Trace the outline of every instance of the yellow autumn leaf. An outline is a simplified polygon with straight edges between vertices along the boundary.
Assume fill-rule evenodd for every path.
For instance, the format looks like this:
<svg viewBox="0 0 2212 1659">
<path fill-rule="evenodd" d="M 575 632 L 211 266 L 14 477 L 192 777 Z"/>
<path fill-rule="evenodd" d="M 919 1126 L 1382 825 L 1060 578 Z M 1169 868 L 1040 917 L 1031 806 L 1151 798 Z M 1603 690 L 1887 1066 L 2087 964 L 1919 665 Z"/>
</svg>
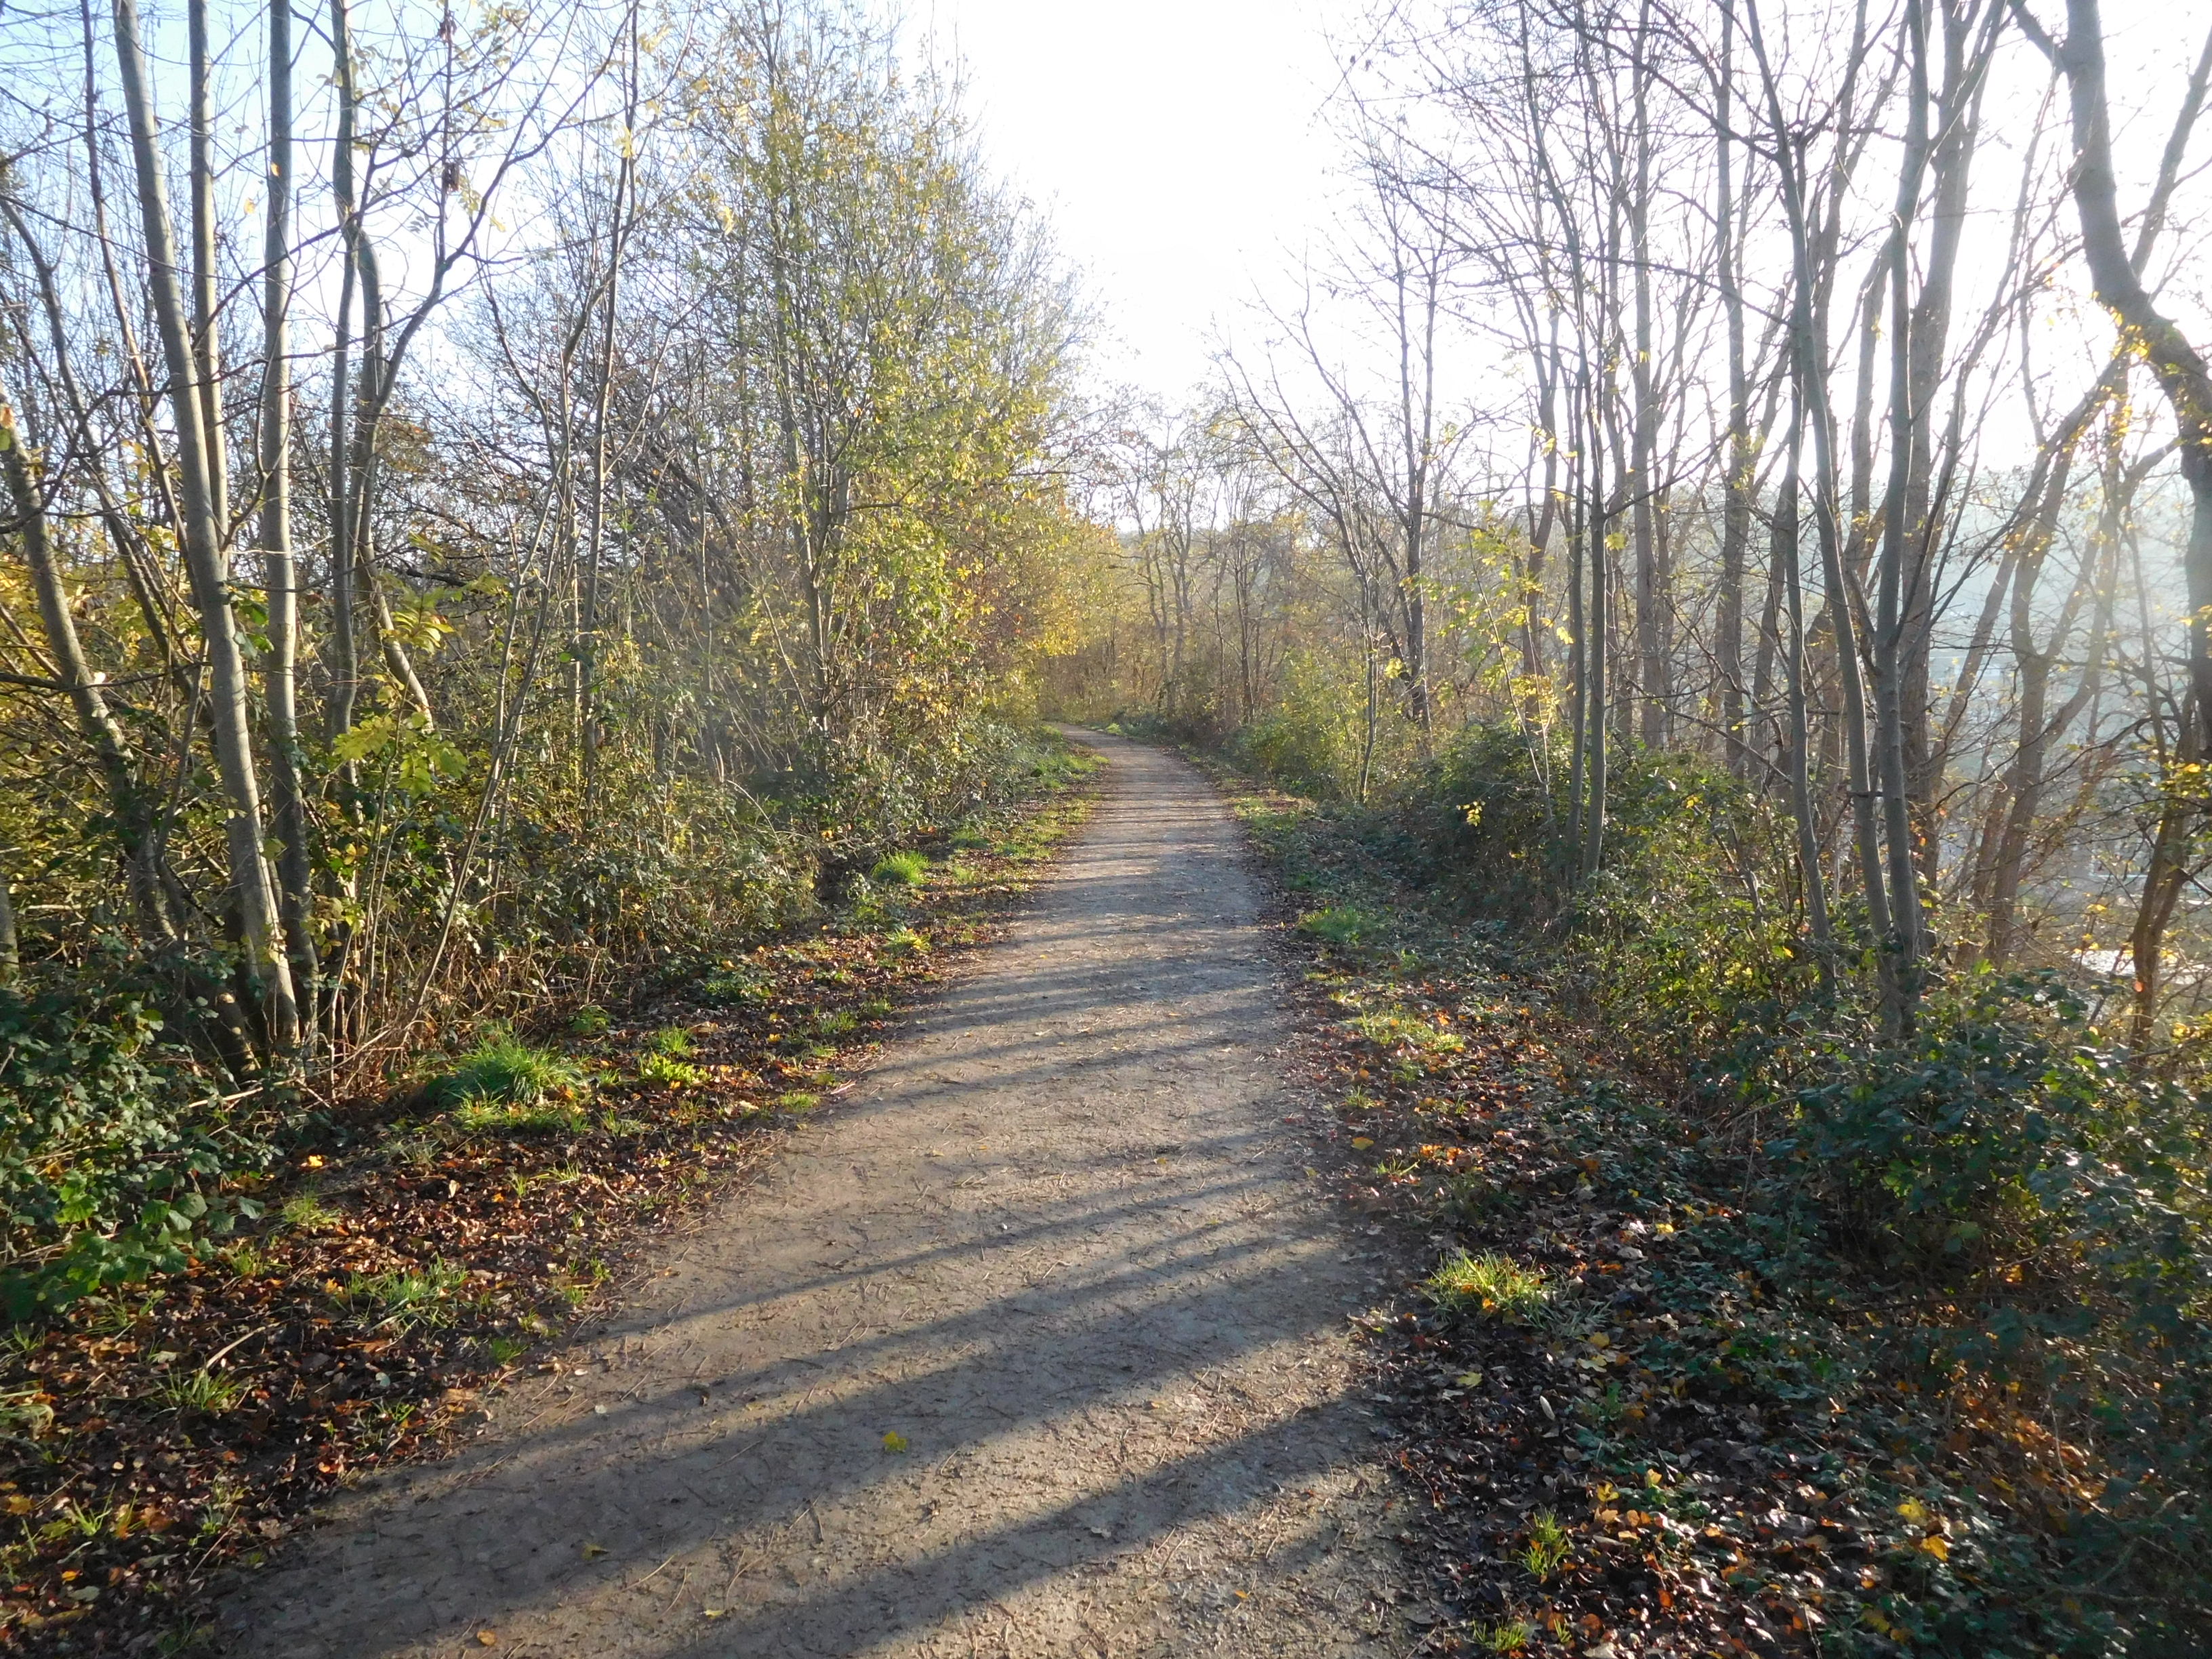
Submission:
<svg viewBox="0 0 2212 1659">
<path fill-rule="evenodd" d="M 1948 1540 L 1940 1534 L 1930 1534 L 1919 1540 L 1918 1547 L 1939 1561 L 1948 1561 Z"/>
<path fill-rule="evenodd" d="M 1356 1150 L 1365 1150 L 1375 1144 L 1371 1137 L 1353 1137 L 1350 1145 Z"/>
<path fill-rule="evenodd" d="M 885 1433 L 883 1437 L 883 1448 L 887 1454 L 902 1454 L 907 1450 L 908 1443 L 906 1437 L 896 1430 Z"/>
</svg>

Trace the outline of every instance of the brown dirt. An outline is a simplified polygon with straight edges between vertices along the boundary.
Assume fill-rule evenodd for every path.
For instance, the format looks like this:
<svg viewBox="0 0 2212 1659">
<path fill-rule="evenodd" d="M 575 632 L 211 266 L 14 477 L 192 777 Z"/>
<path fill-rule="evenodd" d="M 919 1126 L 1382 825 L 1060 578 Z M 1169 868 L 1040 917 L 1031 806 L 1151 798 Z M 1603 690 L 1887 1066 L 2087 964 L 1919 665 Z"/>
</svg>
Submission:
<svg viewBox="0 0 2212 1659">
<path fill-rule="evenodd" d="M 1236 830 L 1210 787 L 1182 763 L 1117 738 L 1091 738 L 1112 762 L 1104 801 L 1012 938 L 921 1018 L 842 1109 L 802 1127 L 763 1179 L 706 1216 L 605 1320 L 495 1405 L 484 1439 L 458 1460 L 348 1493 L 311 1536 L 226 1601 L 220 1645 L 245 1656 L 641 1655 L 1374 1656 L 1412 1645 L 1391 1606 L 1403 1571 L 1384 1535 L 1394 1498 L 1354 1383 L 1346 1318 L 1377 1285 L 1310 1180 L 1285 1052 L 1290 1027 Z"/>
</svg>

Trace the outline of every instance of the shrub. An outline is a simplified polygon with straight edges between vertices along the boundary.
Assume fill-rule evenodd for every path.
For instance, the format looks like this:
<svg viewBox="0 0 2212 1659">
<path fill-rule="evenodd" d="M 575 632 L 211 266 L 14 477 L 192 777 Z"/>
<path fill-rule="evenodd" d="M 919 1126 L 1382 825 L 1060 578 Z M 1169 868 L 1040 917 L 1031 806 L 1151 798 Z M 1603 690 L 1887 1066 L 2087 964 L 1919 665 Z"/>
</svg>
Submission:
<svg viewBox="0 0 2212 1659">
<path fill-rule="evenodd" d="M 222 1092 L 192 1054 L 163 1040 L 165 1020 L 129 963 L 100 961 L 82 977 L 57 975 L 27 990 L 0 989 L 0 1304 L 12 1319 L 58 1310 L 88 1293 L 183 1267 L 201 1242 L 260 1212 L 251 1198 L 222 1196 L 219 1183 L 227 1174 L 263 1165 L 276 1112 L 265 1102 L 258 1117 L 239 1117 L 214 1097 Z"/>
</svg>

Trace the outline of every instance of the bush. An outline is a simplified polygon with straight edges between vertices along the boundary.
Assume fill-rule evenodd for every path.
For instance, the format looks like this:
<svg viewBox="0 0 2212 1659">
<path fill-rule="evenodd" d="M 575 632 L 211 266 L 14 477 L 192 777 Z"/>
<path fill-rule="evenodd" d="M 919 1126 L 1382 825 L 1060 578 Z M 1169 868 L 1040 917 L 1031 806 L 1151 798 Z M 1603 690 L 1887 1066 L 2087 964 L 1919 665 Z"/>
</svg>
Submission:
<svg viewBox="0 0 2212 1659">
<path fill-rule="evenodd" d="M 183 1267 L 200 1238 L 228 1232 L 239 1217 L 260 1213 L 252 1199 L 222 1194 L 222 1177 L 266 1161 L 268 1120 L 234 1117 L 191 1053 L 164 1042 L 165 1020 L 125 963 L 100 963 L 92 975 L 54 978 L 33 991 L 0 990 L 0 1204 L 5 1204 L 4 1249 L 0 1249 L 0 1297 L 11 1319 L 57 1310 L 95 1291 Z"/>
</svg>

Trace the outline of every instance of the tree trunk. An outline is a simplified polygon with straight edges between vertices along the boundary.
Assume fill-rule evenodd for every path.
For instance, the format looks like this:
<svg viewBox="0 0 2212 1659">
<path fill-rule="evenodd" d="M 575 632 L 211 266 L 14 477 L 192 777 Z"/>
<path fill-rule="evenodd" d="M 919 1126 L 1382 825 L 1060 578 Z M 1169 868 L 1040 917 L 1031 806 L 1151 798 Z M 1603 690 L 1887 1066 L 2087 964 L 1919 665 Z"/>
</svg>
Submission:
<svg viewBox="0 0 2212 1659">
<path fill-rule="evenodd" d="M 1832 926 L 1827 908 L 1818 824 L 1810 783 L 1810 725 L 1806 684 L 1807 659 L 1800 561 L 1798 459 L 1802 450 L 1803 416 L 1802 402 L 1793 397 L 1786 465 L 1777 499 L 1771 544 L 1772 564 L 1785 597 L 1790 635 L 1784 656 L 1787 686 L 1790 751 L 1789 777 L 1804 912 L 1824 994 L 1833 994 L 1835 969 Z"/>
<path fill-rule="evenodd" d="M 311 1042 L 319 1010 L 319 963 L 311 924 L 312 881 L 308 826 L 302 786 L 297 700 L 298 581 L 291 537 L 289 327 L 293 158 L 291 0 L 269 0 L 267 52 L 269 152 L 264 257 L 264 372 L 260 398 L 258 459 L 260 478 L 259 545 L 264 566 L 270 648 L 264 678 L 270 741 L 273 824 L 280 846 L 277 865 L 280 913 L 307 1034 Z"/>
<path fill-rule="evenodd" d="M 1791 322 L 1798 392 L 1809 415 L 1814 459 L 1814 507 L 1841 695 L 1841 733 L 1848 766 L 1856 851 L 1876 954 L 1886 1032 L 1893 1038 L 1903 1035 L 1906 1014 L 1892 953 L 1882 948 L 1892 926 L 1869 757 L 1867 710 L 1850 585 L 1838 509 L 1834 447 L 1824 349 L 1817 336 L 1814 298 L 1817 279 L 1799 169 L 1790 152 L 1791 130 L 1782 108 L 1779 90 L 1765 54 L 1757 8 L 1747 3 L 1749 43 L 1758 63 L 1774 139 L 1781 149 L 1782 190 L 1791 235 L 1793 272 Z"/>
<path fill-rule="evenodd" d="M 1880 946 L 1893 957 L 1890 979 L 1895 988 L 1893 1018 L 1901 1035 L 1909 1035 L 1916 1020 L 1922 970 L 1921 913 L 1905 759 L 1903 665 L 1910 471 L 1915 447 L 1925 447 L 1924 409 L 1915 407 L 1912 349 L 1913 314 L 1909 300 L 1911 234 L 1929 149 L 1924 0 L 1905 0 L 1904 20 L 1909 64 L 1905 131 L 1887 259 L 1890 296 L 1890 471 L 1883 512 L 1875 629 L 1875 733 L 1887 863 L 1891 929 Z"/>
<path fill-rule="evenodd" d="M 226 834 L 231 880 L 236 896 L 246 979 L 265 1022 L 265 1038 L 280 1052 L 296 1043 L 296 1008 L 262 848 L 262 813 L 248 723 L 246 678 L 217 526 L 198 368 L 190 341 L 136 0 L 114 0 L 118 65 L 126 101 L 149 265 L 149 288 L 171 382 L 170 397 L 181 472 L 182 537 L 196 610 L 200 617 L 210 673 L 211 737 L 228 811 Z"/>
<path fill-rule="evenodd" d="M 2124 335 L 2140 350 L 2172 407 L 2179 434 L 2179 458 L 2193 506 L 2184 562 L 2190 611 L 2189 663 L 2194 719 L 2212 721 L 2212 368 L 2178 325 L 2161 313 L 2145 286 L 2124 236 L 2113 167 L 2100 0 L 2067 0 L 2068 28 L 2064 40 L 2054 46 L 2018 0 L 2013 0 L 2014 15 L 2068 78 L 2076 160 L 2071 178 L 2086 259 L 2095 298 L 2112 313 Z"/>
</svg>

